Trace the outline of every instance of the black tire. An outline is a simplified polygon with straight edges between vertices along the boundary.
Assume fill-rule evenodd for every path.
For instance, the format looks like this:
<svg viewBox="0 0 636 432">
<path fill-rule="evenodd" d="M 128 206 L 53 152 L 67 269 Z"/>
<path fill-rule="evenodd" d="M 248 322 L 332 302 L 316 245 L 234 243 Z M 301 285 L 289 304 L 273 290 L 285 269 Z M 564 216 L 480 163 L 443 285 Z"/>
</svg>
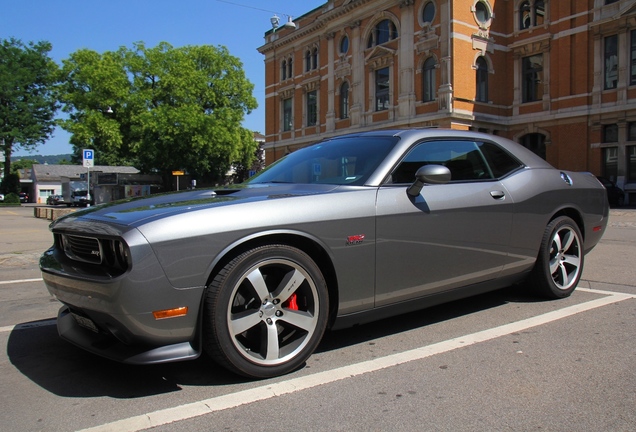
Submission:
<svg viewBox="0 0 636 432">
<path fill-rule="evenodd" d="M 252 378 L 267 378 L 282 375 L 298 369 L 314 351 L 321 339 L 326 327 L 328 311 L 328 295 L 325 280 L 319 268 L 307 254 L 293 247 L 278 244 L 258 247 L 248 251 L 231 260 L 214 278 L 207 291 L 204 304 L 203 329 L 203 345 L 205 350 L 217 363 L 238 374 Z"/>
<path fill-rule="evenodd" d="M 530 286 L 541 295 L 553 299 L 569 297 L 580 281 L 583 269 L 584 259 L 582 236 L 577 224 L 570 217 L 562 216 L 551 221 L 546 227 L 536 263 L 529 280 Z"/>
</svg>

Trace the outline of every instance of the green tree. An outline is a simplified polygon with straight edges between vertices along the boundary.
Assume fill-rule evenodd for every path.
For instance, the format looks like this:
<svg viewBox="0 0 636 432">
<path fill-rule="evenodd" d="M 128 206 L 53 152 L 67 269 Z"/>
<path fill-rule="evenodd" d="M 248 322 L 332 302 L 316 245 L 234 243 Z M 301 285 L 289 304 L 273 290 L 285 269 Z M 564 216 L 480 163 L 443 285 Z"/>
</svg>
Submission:
<svg viewBox="0 0 636 432">
<path fill-rule="evenodd" d="M 0 192 L 4 194 L 14 193 L 17 194 L 20 192 L 20 179 L 17 173 L 11 173 L 6 175 L 5 175 L 0 184 Z"/>
<path fill-rule="evenodd" d="M 50 137 L 55 127 L 55 114 L 58 108 L 55 91 L 58 66 L 48 55 L 52 47 L 50 43 L 44 41 L 36 43 L 31 42 L 26 45 L 19 40 L 12 38 L 0 40 L 0 150 L 5 155 L 4 174 L 11 173 L 11 154 L 19 148 L 31 151 Z"/>
<path fill-rule="evenodd" d="M 253 85 L 246 79 L 241 62 L 223 47 L 203 46 L 189 46 L 175 48 L 164 42 L 153 48 L 148 48 L 142 43 L 135 44 L 132 49 L 124 47 L 115 52 L 98 53 L 88 50 L 78 50 L 62 63 L 63 81 L 61 97 L 68 119 L 61 123 L 63 128 L 72 134 L 71 142 L 77 155 L 81 148 L 93 148 L 96 152 L 96 162 L 100 164 L 131 164 L 145 172 L 158 172 L 166 174 L 174 170 L 185 170 L 194 176 L 219 176 L 224 174 L 233 163 L 251 161 L 257 145 L 254 141 L 252 133 L 241 126 L 245 116 L 258 106 L 252 94 Z"/>
<path fill-rule="evenodd" d="M 11 166 L 11 169 L 12 173 L 16 173 L 21 169 L 31 169 L 33 165 L 38 163 L 37 161 L 28 159 L 21 159 L 14 161 Z"/>
</svg>

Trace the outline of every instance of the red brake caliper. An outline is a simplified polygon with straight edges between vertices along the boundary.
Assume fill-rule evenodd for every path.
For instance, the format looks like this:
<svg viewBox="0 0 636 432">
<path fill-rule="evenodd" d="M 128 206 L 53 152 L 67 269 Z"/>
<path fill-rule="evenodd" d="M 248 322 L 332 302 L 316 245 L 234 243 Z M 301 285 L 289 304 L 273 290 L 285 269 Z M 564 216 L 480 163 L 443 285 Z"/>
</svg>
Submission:
<svg viewBox="0 0 636 432">
<path fill-rule="evenodd" d="M 299 310 L 297 302 L 297 294 L 293 293 L 289 298 L 287 302 L 285 302 L 284 307 L 291 310 Z"/>
</svg>

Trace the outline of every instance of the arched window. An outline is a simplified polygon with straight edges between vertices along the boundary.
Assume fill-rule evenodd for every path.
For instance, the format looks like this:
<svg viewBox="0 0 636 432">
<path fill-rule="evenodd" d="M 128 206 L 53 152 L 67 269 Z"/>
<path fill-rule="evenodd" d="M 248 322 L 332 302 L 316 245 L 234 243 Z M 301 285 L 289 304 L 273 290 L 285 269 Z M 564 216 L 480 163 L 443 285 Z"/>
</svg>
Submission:
<svg viewBox="0 0 636 432">
<path fill-rule="evenodd" d="M 316 48 L 314 48 L 312 52 L 312 70 L 313 70 L 317 69 L 318 65 L 318 49 Z"/>
<path fill-rule="evenodd" d="M 289 58 L 287 66 L 288 70 L 288 71 L 287 75 L 289 79 L 293 78 L 293 59 L 291 58 Z"/>
<path fill-rule="evenodd" d="M 283 60 L 281 68 L 281 78 L 282 80 L 286 80 L 287 78 L 287 61 L 285 60 Z"/>
<path fill-rule="evenodd" d="M 345 119 L 349 118 L 349 84 L 345 80 L 340 88 L 340 119 Z"/>
<path fill-rule="evenodd" d="M 373 31 L 369 37 L 367 47 L 370 47 L 383 44 L 398 37 L 397 29 L 395 25 L 392 21 L 388 19 L 384 19 L 377 24 L 374 28 Z"/>
<path fill-rule="evenodd" d="M 488 102 L 488 65 L 486 59 L 481 55 L 476 62 L 476 101 L 483 102 Z"/>
<path fill-rule="evenodd" d="M 531 10 L 530 1 L 525 1 L 520 4 L 519 10 L 519 26 L 520 30 L 530 28 L 532 24 L 531 15 Z"/>
<path fill-rule="evenodd" d="M 520 3 L 519 8 L 519 29 L 522 30 L 537 26 L 540 26 L 544 24 L 546 20 L 546 8 L 544 0 L 525 0 Z"/>
<path fill-rule="evenodd" d="M 436 86 L 435 72 L 436 70 L 436 62 L 434 58 L 430 57 L 425 61 L 422 69 L 423 89 L 423 94 L 422 101 L 427 102 L 435 100 Z"/>
</svg>

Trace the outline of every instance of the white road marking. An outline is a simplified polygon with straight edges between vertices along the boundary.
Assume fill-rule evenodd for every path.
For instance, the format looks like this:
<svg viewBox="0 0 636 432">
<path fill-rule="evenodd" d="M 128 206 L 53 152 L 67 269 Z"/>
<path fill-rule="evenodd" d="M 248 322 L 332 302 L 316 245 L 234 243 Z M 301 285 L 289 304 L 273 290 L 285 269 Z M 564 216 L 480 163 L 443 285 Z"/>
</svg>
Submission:
<svg viewBox="0 0 636 432">
<path fill-rule="evenodd" d="M 41 278 L 35 278 L 33 279 L 26 279 L 16 280 L 4 281 L 0 281 L 0 285 L 4 285 L 11 284 L 19 283 L 34 282 L 43 281 L 43 279 Z"/>
<path fill-rule="evenodd" d="M 289 394 L 360 375 L 381 370 L 412 361 L 424 359 L 432 356 L 479 343 L 548 323 L 594 309 L 629 299 L 635 299 L 636 295 L 631 294 L 580 288 L 580 291 L 591 292 L 608 296 L 587 302 L 508 324 L 459 337 L 403 352 L 339 368 L 242 391 L 148 413 L 81 430 L 80 432 L 137 431 L 168 424 L 284 395 Z"/>
</svg>

